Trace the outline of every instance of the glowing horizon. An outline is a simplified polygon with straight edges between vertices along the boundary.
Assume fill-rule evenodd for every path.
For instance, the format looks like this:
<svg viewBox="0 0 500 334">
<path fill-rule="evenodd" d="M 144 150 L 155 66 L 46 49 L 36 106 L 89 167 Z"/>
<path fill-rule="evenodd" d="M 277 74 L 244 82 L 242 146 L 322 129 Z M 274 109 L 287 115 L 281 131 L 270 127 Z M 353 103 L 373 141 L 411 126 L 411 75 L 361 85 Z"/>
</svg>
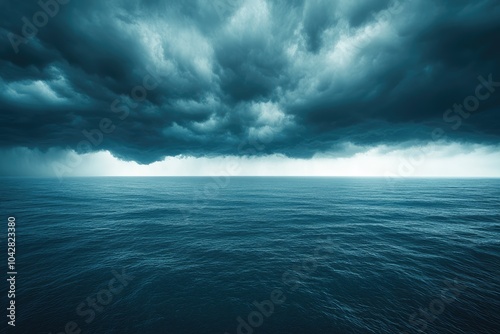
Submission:
<svg viewBox="0 0 500 334">
<path fill-rule="evenodd" d="M 198 157 L 181 156 L 171 157 L 149 164 L 142 165 L 132 161 L 124 161 L 115 157 L 108 151 L 103 151 L 80 155 L 72 151 L 61 151 L 51 150 L 44 152 L 22 148 L 13 149 L 2 153 L 12 162 L 10 170 L 4 167 L 1 173 L 5 176 L 38 176 L 59 178 L 81 176 L 215 176 L 219 175 L 234 176 L 309 176 L 384 177 L 398 178 L 413 177 L 500 177 L 500 151 L 497 146 L 448 144 L 433 144 L 419 147 L 398 148 L 383 146 L 369 148 L 348 156 L 341 156 L 318 154 L 310 159 L 289 158 L 282 155 L 252 156 L 234 156 Z"/>
</svg>

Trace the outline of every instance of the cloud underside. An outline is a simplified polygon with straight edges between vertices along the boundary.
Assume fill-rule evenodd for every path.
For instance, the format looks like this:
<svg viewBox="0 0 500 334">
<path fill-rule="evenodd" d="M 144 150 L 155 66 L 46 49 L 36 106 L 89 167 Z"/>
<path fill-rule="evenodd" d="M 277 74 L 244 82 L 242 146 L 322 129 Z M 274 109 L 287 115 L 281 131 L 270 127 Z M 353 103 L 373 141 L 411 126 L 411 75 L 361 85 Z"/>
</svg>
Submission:
<svg viewBox="0 0 500 334">
<path fill-rule="evenodd" d="M 146 164 L 177 156 L 191 156 L 201 158 L 276 155 L 304 159 L 324 154 L 338 157 L 358 155 L 358 148 L 395 146 L 401 149 L 440 142 L 498 146 L 500 135 L 500 87 L 490 82 L 500 82 L 500 4 L 496 0 L 478 2 L 414 0 L 397 2 L 385 0 L 243 1 L 120 1 L 74 0 L 60 7 L 59 12 L 31 38 L 19 44 L 17 54 L 12 46 L 13 36 L 22 36 L 23 16 L 30 20 L 42 8 L 35 2 L 7 0 L 0 5 L 0 146 L 4 153 L 17 146 L 43 152 L 76 150 L 80 154 L 105 151 L 122 160 Z"/>
</svg>

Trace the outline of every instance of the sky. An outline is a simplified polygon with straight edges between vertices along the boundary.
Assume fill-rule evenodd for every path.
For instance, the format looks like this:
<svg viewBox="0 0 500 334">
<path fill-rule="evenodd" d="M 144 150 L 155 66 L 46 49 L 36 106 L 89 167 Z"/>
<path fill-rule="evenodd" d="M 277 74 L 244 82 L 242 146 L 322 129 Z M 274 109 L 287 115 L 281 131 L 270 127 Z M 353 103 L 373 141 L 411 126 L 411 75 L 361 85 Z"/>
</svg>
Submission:
<svg viewBox="0 0 500 334">
<path fill-rule="evenodd" d="M 441 176 L 500 177 L 500 2 L 493 0 L 470 1 L 418 0 L 399 1 L 381 0 L 237 0 L 191 1 L 3 0 L 0 4 L 0 176 L 42 176 L 63 178 L 67 176 L 242 175 L 318 176 L 374 176 L 395 177 Z"/>
</svg>

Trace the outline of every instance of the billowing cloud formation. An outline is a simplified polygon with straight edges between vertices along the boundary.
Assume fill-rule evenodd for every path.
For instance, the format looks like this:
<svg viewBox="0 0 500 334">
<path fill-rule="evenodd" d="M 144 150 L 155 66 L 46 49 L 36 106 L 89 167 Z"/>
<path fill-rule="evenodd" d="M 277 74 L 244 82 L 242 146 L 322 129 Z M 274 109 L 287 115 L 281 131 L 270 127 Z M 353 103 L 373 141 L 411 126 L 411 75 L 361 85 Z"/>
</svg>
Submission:
<svg viewBox="0 0 500 334">
<path fill-rule="evenodd" d="M 0 147 L 25 147 L 47 151 L 51 149 L 72 149 L 82 153 L 105 150 L 124 160 L 148 163 L 179 155 L 206 157 L 230 155 L 275 154 L 305 158 L 324 153 L 344 152 L 347 143 L 367 147 L 396 144 L 402 146 L 441 140 L 497 145 L 500 141 L 500 44 L 500 4 L 497 0 L 472 1 L 414 0 L 397 2 L 386 0 L 351 0 L 272 1 L 256 0 L 174 1 L 58 0 L 26 1 L 4 0 L 0 6 Z"/>
</svg>

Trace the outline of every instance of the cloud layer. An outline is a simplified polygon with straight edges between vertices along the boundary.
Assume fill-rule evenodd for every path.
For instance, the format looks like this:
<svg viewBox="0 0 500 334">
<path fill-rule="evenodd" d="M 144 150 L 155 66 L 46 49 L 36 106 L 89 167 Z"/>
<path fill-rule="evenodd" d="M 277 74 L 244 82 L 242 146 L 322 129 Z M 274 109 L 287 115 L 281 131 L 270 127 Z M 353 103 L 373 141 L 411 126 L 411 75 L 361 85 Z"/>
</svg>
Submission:
<svg viewBox="0 0 500 334">
<path fill-rule="evenodd" d="M 167 156 L 213 157 L 217 156 L 281 154 L 294 158 L 309 158 L 316 154 L 353 155 L 346 147 L 393 145 L 401 147 L 441 141 L 495 145 L 500 142 L 500 57 L 500 3 L 494 0 L 474 1 L 415 0 L 399 2 L 385 0 L 335 1 L 320 0 L 304 1 L 223 0 L 207 1 L 70 1 L 65 3 L 47 0 L 47 23 L 39 13 L 42 9 L 36 1 L 5 0 L 0 6 L 0 145 L 3 149 L 25 147 L 46 152 L 51 149 L 73 149 L 80 153 L 107 150 L 120 159 L 145 163 L 163 160 Z"/>
</svg>

